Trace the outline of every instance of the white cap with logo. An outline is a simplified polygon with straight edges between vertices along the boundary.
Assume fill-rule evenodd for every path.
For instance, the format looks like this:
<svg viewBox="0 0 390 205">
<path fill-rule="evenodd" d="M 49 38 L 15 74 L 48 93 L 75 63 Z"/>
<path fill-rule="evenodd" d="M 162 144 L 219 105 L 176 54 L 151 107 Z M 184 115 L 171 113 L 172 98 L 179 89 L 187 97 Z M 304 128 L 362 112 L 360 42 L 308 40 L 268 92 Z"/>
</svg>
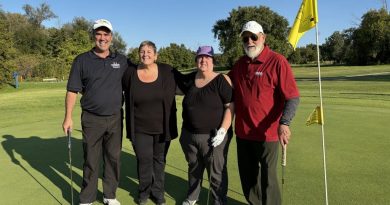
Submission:
<svg viewBox="0 0 390 205">
<path fill-rule="evenodd" d="M 108 28 L 112 33 L 113 29 L 113 28 L 111 24 L 108 20 L 104 19 L 99 19 L 95 21 L 93 25 L 93 30 L 96 30 L 97 28 L 104 27 Z"/>
<path fill-rule="evenodd" d="M 258 23 L 255 21 L 250 21 L 248 22 L 243 26 L 242 31 L 240 34 L 241 37 L 242 35 L 245 31 L 247 31 L 255 34 L 260 33 L 264 33 L 263 30 L 262 26 Z"/>
</svg>

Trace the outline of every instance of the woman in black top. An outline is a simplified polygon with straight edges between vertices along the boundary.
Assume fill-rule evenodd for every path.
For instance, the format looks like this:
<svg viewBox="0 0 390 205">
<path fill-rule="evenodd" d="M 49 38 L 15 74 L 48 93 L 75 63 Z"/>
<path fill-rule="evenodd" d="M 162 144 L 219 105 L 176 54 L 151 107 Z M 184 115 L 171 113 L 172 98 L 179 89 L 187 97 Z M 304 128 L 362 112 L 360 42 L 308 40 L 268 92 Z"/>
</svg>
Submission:
<svg viewBox="0 0 390 205">
<path fill-rule="evenodd" d="M 126 124 L 127 136 L 131 141 L 137 160 L 137 167 L 139 183 L 139 195 L 138 204 L 146 204 L 149 197 L 157 204 L 165 204 L 164 193 L 165 159 L 168 149 L 171 140 L 177 137 L 176 112 L 175 91 L 176 85 L 171 66 L 164 64 L 156 64 L 157 56 L 156 46 L 153 42 L 147 41 L 143 41 L 139 48 L 139 55 L 141 64 L 137 66 L 130 66 L 125 73 L 122 81 L 125 94 L 126 116 Z"/>
<path fill-rule="evenodd" d="M 191 205 L 195 204 L 199 196 L 204 170 L 207 169 L 211 185 L 211 193 L 213 197 L 215 205 L 227 204 L 227 189 L 228 185 L 227 174 L 227 158 L 228 148 L 232 135 L 232 131 L 230 128 L 233 116 L 233 90 L 229 77 L 225 75 L 217 73 L 213 71 L 213 48 L 210 46 L 203 46 L 198 48 L 196 59 L 198 70 L 184 77 L 186 82 L 180 82 L 179 87 L 185 95 L 183 102 L 183 124 L 180 142 L 188 164 L 188 184 L 189 186 L 187 198 L 182 205 Z"/>
</svg>

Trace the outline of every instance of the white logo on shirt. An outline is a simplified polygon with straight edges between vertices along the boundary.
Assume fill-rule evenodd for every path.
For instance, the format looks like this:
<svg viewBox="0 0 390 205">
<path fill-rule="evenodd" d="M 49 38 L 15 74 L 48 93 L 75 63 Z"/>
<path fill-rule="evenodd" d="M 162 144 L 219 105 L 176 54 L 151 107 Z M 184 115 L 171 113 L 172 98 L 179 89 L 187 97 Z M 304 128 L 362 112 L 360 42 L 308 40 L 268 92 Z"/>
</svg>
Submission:
<svg viewBox="0 0 390 205">
<path fill-rule="evenodd" d="M 261 77 L 263 74 L 264 73 L 260 71 L 256 71 L 255 74 L 255 76 Z"/>
<path fill-rule="evenodd" d="M 116 69 L 120 68 L 120 64 L 116 62 L 114 62 L 111 64 L 112 68 Z"/>
</svg>

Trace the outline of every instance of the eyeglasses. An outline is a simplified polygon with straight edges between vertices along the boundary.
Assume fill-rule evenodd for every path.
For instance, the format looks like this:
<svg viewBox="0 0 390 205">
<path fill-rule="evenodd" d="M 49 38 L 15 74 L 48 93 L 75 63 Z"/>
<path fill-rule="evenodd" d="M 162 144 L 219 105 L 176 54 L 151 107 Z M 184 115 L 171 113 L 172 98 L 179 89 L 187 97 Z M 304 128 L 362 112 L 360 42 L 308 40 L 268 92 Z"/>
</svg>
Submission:
<svg viewBox="0 0 390 205">
<path fill-rule="evenodd" d="M 249 42 L 249 38 L 253 41 L 257 41 L 258 40 L 258 36 L 255 34 L 251 34 L 250 36 L 246 36 L 242 38 L 242 39 L 244 43 L 248 43 Z"/>
</svg>

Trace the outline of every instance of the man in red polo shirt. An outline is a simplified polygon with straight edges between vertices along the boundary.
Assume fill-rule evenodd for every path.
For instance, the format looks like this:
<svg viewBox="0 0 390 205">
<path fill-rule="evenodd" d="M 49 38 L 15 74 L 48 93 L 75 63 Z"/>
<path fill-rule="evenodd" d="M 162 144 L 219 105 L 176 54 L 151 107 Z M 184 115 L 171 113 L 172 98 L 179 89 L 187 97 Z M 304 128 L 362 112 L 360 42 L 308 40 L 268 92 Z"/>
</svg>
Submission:
<svg viewBox="0 0 390 205">
<path fill-rule="evenodd" d="M 235 64 L 229 74 L 234 86 L 234 97 L 236 118 L 235 119 L 235 128 L 237 144 L 238 164 L 242 188 L 247 201 L 251 204 L 262 205 L 277 205 L 281 204 L 281 199 L 277 176 L 277 168 L 279 141 L 282 147 L 287 145 L 291 134 L 289 125 L 294 115 L 299 102 L 299 92 L 290 66 L 286 58 L 270 49 L 265 43 L 266 36 L 261 25 L 254 21 L 249 21 L 243 27 L 240 36 L 242 39 L 246 55 L 241 57 Z"/>
</svg>

